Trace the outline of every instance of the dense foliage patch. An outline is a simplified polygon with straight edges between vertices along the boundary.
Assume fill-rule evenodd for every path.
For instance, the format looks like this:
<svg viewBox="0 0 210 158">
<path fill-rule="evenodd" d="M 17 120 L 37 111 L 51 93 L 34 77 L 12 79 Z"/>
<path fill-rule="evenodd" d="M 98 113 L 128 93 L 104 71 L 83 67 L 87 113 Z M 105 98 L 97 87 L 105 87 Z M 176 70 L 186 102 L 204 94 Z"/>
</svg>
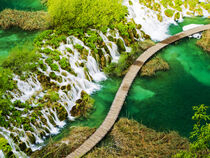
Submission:
<svg viewBox="0 0 210 158">
<path fill-rule="evenodd" d="M 104 26 L 108 26 L 112 22 L 116 21 L 120 21 L 125 15 L 127 11 L 126 12 L 126 7 L 122 6 L 121 2 L 123 1 L 119 0 L 68 0 L 48 0 L 48 12 L 52 19 L 52 22 L 53 26 L 60 26 L 70 28 L 84 28 L 91 27 L 98 28 Z"/>
</svg>

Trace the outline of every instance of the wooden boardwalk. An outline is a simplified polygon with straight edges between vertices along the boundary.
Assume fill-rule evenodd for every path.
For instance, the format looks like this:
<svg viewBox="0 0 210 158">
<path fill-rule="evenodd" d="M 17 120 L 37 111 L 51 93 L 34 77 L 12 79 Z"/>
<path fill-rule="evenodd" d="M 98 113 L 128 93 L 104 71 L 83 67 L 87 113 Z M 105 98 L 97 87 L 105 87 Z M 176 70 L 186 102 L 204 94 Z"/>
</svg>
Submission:
<svg viewBox="0 0 210 158">
<path fill-rule="evenodd" d="M 112 127 L 117 119 L 125 100 L 129 90 L 137 74 L 145 62 L 156 53 L 161 49 L 170 44 L 178 40 L 193 34 L 206 30 L 210 29 L 210 24 L 201 26 L 185 31 L 184 31 L 168 38 L 152 47 L 151 47 L 138 57 L 138 58 L 130 68 L 123 80 L 111 106 L 110 110 L 107 115 L 105 119 L 99 128 L 78 148 L 73 152 L 66 157 L 67 158 L 78 158 L 82 156 L 92 149 L 96 144 L 100 142 Z"/>
</svg>

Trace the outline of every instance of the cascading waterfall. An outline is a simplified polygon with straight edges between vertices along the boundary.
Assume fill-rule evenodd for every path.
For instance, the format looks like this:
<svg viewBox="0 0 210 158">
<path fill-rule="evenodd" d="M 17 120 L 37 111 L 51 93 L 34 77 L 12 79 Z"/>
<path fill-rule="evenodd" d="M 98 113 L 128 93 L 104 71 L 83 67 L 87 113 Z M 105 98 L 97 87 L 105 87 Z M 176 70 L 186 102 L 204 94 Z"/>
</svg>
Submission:
<svg viewBox="0 0 210 158">
<path fill-rule="evenodd" d="M 175 11 L 172 17 L 170 17 L 166 16 L 164 12 L 165 12 L 166 8 L 162 5 L 160 0 L 155 0 L 154 2 L 159 4 L 161 9 L 160 8 L 160 12 L 151 9 L 147 7 L 140 3 L 139 4 L 139 0 L 130 0 L 132 3 L 132 5 L 129 4 L 129 0 L 123 0 L 123 5 L 127 6 L 129 14 L 128 16 L 128 20 L 134 19 L 132 20 L 134 20 L 136 24 L 140 24 L 142 25 L 142 29 L 146 34 L 150 35 L 153 40 L 156 41 L 160 41 L 165 39 L 169 36 L 168 31 L 168 27 L 172 24 L 177 24 L 177 22 L 181 22 L 183 21 L 183 17 L 189 17 L 194 15 L 197 16 L 199 15 L 195 12 L 194 12 L 189 9 L 189 5 L 188 4 L 186 9 L 184 5 L 184 3 L 181 7 L 181 11 L 176 10 L 172 8 L 169 6 L 167 6 L 167 9 L 171 9 Z M 202 7 L 201 8 L 201 9 L 203 13 L 203 17 L 209 17 L 210 13 Z M 181 16 L 177 19 L 175 19 L 175 14 L 179 12 Z M 162 18 L 162 20 L 158 20 L 158 16 L 156 15 L 160 15 Z M 202 2 L 208 2 L 206 1 L 199 1 Z M 153 5 L 155 4 L 150 4 Z"/>
<path fill-rule="evenodd" d="M 42 74 L 50 78 L 49 82 L 54 84 L 59 87 L 70 87 L 67 92 L 63 89 L 58 89 L 59 99 L 57 102 L 59 104 L 65 109 L 69 120 L 74 120 L 74 118 L 70 112 L 75 103 L 80 97 L 81 92 L 84 91 L 90 94 L 100 89 L 100 85 L 98 82 L 105 80 L 106 76 L 101 70 L 98 61 L 92 56 L 91 49 L 87 46 L 79 39 L 73 36 L 68 36 L 65 43 L 61 43 L 57 50 L 61 52 L 60 57 L 64 57 L 68 59 L 71 67 L 75 74 L 69 72 L 60 68 L 59 62 L 55 61 L 58 66 L 59 71 L 53 71 L 50 66 L 47 65 L 46 60 L 49 57 L 45 54 L 41 53 L 44 65 L 46 65 L 46 72 L 40 68 L 38 69 Z M 7 129 L 3 127 L 0 127 L 0 133 L 9 143 L 15 156 L 19 158 L 23 157 L 27 157 L 27 155 L 21 151 L 20 147 L 13 141 L 12 135 L 19 138 L 17 143 L 23 143 L 33 151 L 37 150 L 41 148 L 40 144 L 42 144 L 47 136 L 59 133 L 60 129 L 65 126 L 66 122 L 59 119 L 59 117 L 57 109 L 53 107 L 46 107 L 41 110 L 41 115 L 36 117 L 36 122 L 30 123 L 31 131 L 25 131 L 23 126 L 17 128 L 11 123 L 11 128 Z M 150 35 L 153 40 L 162 40 L 168 37 L 167 31 L 169 24 L 176 24 L 174 16 L 170 18 L 164 15 L 165 8 L 161 5 L 161 15 L 163 18 L 161 22 L 157 18 L 157 12 L 140 4 L 138 0 L 130 0 L 134 5 L 129 5 L 129 0 L 124 0 L 123 4 L 127 6 L 129 12 L 128 21 L 132 19 L 138 24 L 142 24 L 142 29 L 145 33 Z M 22 102 L 29 102 L 32 107 L 38 107 L 39 100 L 45 97 L 48 92 L 42 85 L 38 79 L 38 74 L 31 74 L 29 78 L 24 81 L 21 80 L 19 76 L 15 75 L 14 79 L 17 83 L 17 89 L 7 92 L 12 98 L 12 102 L 19 100 Z M 108 29 L 106 34 L 103 33 L 97 30 L 91 30 L 97 32 L 107 47 L 108 51 L 103 48 L 101 49 L 105 58 L 111 57 L 111 62 L 117 62 L 120 56 L 117 44 L 114 42 L 109 40 L 107 36 L 112 36 L 113 38 L 122 40 L 126 50 L 126 52 L 130 52 L 131 48 L 126 46 L 125 42 L 116 29 L 114 34 Z M 85 59 L 81 57 L 81 53 L 74 47 L 78 44 L 87 49 L 87 54 Z M 23 118 L 30 117 L 32 120 L 33 108 L 20 116 Z M 140 41 L 144 39 L 140 30 L 136 29 L 139 39 L 135 38 L 136 41 Z M 51 72 L 54 72 L 56 76 L 60 76 L 61 80 L 59 81 L 50 77 Z M 187 11 L 191 12 L 182 5 L 182 15 L 187 16 Z M 17 111 L 23 112 L 25 108 L 15 107 Z M 41 47 L 42 50 L 48 48 L 55 51 L 51 46 Z M 209 12 L 203 9 L 204 16 L 209 16 Z M 0 149 L 0 157 L 4 157 L 4 153 Z M 183 21 L 182 16 L 177 21 Z M 67 51 L 71 49 L 73 53 Z M 7 116 L 8 121 L 11 116 Z M 154 1 L 159 3 L 159 0 Z M 88 70 L 84 70 L 85 67 Z"/>
<path fill-rule="evenodd" d="M 62 76 L 60 83 L 55 79 L 50 78 L 50 81 L 60 87 L 66 87 L 70 85 L 71 89 L 66 92 L 62 89 L 58 89 L 59 99 L 57 102 L 63 106 L 67 113 L 69 121 L 74 119 L 70 112 L 72 108 L 75 104 L 76 100 L 80 99 L 80 94 L 83 90 L 89 94 L 93 93 L 95 91 L 100 89 L 100 85 L 97 83 L 106 79 L 106 75 L 99 69 L 99 64 L 96 60 L 91 53 L 91 49 L 85 45 L 82 41 L 73 36 L 69 36 L 66 40 L 67 40 L 66 44 L 62 43 L 60 45 L 57 49 L 61 52 L 60 57 L 66 57 L 69 61 L 71 67 L 76 74 L 75 75 L 61 68 L 58 62 L 56 62 L 59 66 L 59 71 L 55 72 L 46 63 L 47 56 L 42 53 L 42 57 L 47 68 L 45 72 L 40 68 L 37 69 L 46 76 L 50 77 L 50 73 L 53 72 L 55 73 L 56 76 Z M 20 158 L 23 157 L 27 157 L 27 155 L 22 152 L 11 136 L 12 133 L 14 137 L 18 137 L 18 143 L 22 143 L 33 151 L 40 149 L 45 137 L 50 135 L 54 135 L 59 133 L 60 129 L 66 124 L 65 121 L 61 121 L 58 116 L 58 111 L 54 108 L 45 108 L 41 110 L 41 115 L 37 116 L 36 123 L 29 123 L 30 128 L 31 126 L 32 131 L 25 132 L 23 126 L 19 127 L 15 127 L 12 123 L 11 126 L 12 132 L 3 127 L 0 128 L 0 133 L 3 137 L 7 139 L 9 144 L 12 148 L 12 150 L 16 157 Z M 46 95 L 47 91 L 43 88 L 36 74 L 31 74 L 29 78 L 24 81 L 19 78 L 16 74 L 13 79 L 17 82 L 17 89 L 7 92 L 12 98 L 12 102 L 19 100 L 23 102 L 29 101 L 32 107 L 38 107 L 38 100 Z M 99 33 L 109 50 L 108 54 L 103 48 L 104 57 L 110 56 L 113 62 L 117 62 L 120 56 L 117 45 L 113 42 L 109 41 L 107 37 L 101 31 Z M 73 47 L 77 44 L 83 46 L 88 52 L 86 59 L 82 59 L 79 51 Z M 21 115 L 21 117 L 27 117 L 32 114 L 35 110 L 29 110 L 28 112 Z M 85 74 L 84 68 L 77 63 L 84 63 L 84 65 L 87 69 L 88 74 Z M 25 108 L 15 107 L 16 110 L 23 112 Z M 131 51 L 131 48 L 125 46 L 127 51 Z M 66 51 L 69 48 L 74 52 L 72 53 Z M 115 38 L 121 38 L 118 33 Z M 50 45 L 46 47 L 55 50 Z M 1 155 L 5 154 L 2 151 Z M 32 142 L 31 138 L 35 140 Z M 10 117 L 8 115 L 8 120 Z M 42 121 L 45 120 L 45 123 Z M 61 74 L 65 73 L 65 75 Z"/>
</svg>

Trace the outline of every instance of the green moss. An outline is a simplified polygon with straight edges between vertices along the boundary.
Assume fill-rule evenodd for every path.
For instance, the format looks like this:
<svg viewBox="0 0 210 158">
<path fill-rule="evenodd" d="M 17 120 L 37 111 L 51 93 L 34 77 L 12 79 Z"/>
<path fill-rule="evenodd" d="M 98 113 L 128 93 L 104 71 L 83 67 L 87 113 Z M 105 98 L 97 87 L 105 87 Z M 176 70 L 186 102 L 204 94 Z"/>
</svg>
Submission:
<svg viewBox="0 0 210 158">
<path fill-rule="evenodd" d="M 0 150 L 2 150 L 6 156 L 7 155 L 12 151 L 12 149 L 8 143 L 8 142 L 5 138 L 0 135 Z"/>
<path fill-rule="evenodd" d="M 165 15 L 168 17 L 172 17 L 175 11 L 170 9 L 166 9 L 165 11 Z"/>
<path fill-rule="evenodd" d="M 129 0 L 129 5 L 133 5 L 133 4 L 131 0 Z"/>
<path fill-rule="evenodd" d="M 126 50 L 124 44 L 123 40 L 121 39 L 117 39 L 117 44 L 119 52 L 122 52 Z"/>
<path fill-rule="evenodd" d="M 84 47 L 78 44 L 74 45 L 74 47 L 75 48 L 79 51 L 82 51 Z"/>
<path fill-rule="evenodd" d="M 59 66 L 55 63 L 51 64 L 50 65 L 51 69 L 54 71 L 59 71 Z"/>
<path fill-rule="evenodd" d="M 174 20 L 179 20 L 180 18 L 180 13 L 178 12 L 176 12 L 174 18 Z"/>
<path fill-rule="evenodd" d="M 93 107 L 94 101 L 85 91 L 83 91 L 81 92 L 81 96 L 80 98 L 82 99 L 79 99 L 76 101 L 76 105 L 72 108 L 71 113 L 72 116 L 77 117 L 87 117 L 88 115 L 88 114 Z"/>
</svg>

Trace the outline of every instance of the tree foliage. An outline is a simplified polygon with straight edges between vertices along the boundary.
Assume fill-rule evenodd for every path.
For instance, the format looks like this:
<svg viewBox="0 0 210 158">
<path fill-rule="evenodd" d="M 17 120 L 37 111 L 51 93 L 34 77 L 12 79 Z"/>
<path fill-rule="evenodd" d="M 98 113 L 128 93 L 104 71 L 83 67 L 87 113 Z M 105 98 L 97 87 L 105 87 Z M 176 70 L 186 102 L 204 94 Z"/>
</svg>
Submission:
<svg viewBox="0 0 210 158">
<path fill-rule="evenodd" d="M 177 158 L 190 158 L 192 157 L 197 158 L 201 157 L 206 158 L 209 156 L 210 150 L 209 152 L 210 146 L 210 115 L 207 114 L 208 106 L 206 106 L 202 104 L 202 105 L 192 107 L 195 112 L 194 116 L 191 118 L 196 122 L 193 127 L 193 130 L 190 137 L 193 141 L 190 145 L 189 151 L 181 151 L 176 155 L 174 156 Z"/>
<path fill-rule="evenodd" d="M 115 21 L 119 21 L 124 17 L 127 12 L 127 11 L 126 7 L 121 4 L 122 0 L 48 0 L 48 11 L 51 17 L 53 26 L 58 26 L 76 28 L 84 28 L 91 27 L 98 28 L 100 27 L 109 25 L 111 22 Z"/>
</svg>

